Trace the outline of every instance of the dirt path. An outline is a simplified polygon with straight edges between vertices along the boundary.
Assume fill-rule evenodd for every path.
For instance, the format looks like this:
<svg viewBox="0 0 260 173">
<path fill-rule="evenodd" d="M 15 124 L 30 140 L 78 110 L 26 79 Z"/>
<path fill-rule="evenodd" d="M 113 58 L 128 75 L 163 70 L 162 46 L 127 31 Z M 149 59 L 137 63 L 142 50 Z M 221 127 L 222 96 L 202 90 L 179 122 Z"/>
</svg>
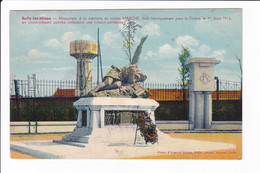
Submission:
<svg viewBox="0 0 260 173">
<path fill-rule="evenodd" d="M 242 134 L 240 133 L 171 133 L 170 136 L 174 138 L 190 139 L 197 140 L 217 142 L 232 143 L 237 145 L 237 148 L 232 150 L 227 150 L 199 153 L 200 152 L 192 153 L 174 153 L 164 154 L 156 156 L 139 157 L 134 159 L 241 159 L 242 157 Z M 67 134 L 44 134 L 42 135 L 11 135 L 10 137 L 11 141 L 16 141 L 37 140 L 56 140 L 61 139 L 62 135 L 63 136 Z M 37 158 L 17 152 L 13 151 L 11 151 L 11 158 L 16 159 L 37 159 Z"/>
<path fill-rule="evenodd" d="M 229 143 L 236 144 L 236 149 L 230 150 L 225 150 L 209 152 L 203 152 L 179 154 L 180 153 L 172 154 L 173 153 L 167 154 L 163 154 L 158 156 L 154 156 L 140 157 L 135 159 L 242 159 L 242 133 L 173 133 L 168 135 L 174 138 L 189 139 L 206 141 L 219 142 Z"/>
</svg>

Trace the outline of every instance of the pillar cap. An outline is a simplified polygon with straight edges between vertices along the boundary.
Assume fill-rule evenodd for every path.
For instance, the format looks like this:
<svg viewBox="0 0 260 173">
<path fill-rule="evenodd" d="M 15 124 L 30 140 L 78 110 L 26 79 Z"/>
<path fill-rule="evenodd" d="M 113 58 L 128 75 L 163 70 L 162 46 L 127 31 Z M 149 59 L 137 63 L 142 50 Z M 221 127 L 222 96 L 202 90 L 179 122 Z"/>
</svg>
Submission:
<svg viewBox="0 0 260 173">
<path fill-rule="evenodd" d="M 192 58 L 191 60 L 187 62 L 188 65 L 194 63 L 204 63 L 215 64 L 219 64 L 220 62 L 220 60 L 216 60 L 215 58 L 199 58 L 195 57 L 197 58 Z"/>
</svg>

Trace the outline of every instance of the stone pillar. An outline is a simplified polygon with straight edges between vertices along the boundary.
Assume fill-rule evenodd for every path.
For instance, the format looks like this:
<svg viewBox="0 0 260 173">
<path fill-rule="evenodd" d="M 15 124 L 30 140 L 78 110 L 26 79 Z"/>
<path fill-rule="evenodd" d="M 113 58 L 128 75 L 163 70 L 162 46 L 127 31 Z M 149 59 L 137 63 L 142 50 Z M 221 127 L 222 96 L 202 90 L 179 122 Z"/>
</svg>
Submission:
<svg viewBox="0 0 260 173">
<path fill-rule="evenodd" d="M 92 124 L 91 119 L 91 112 L 89 108 L 87 108 L 87 127 L 91 127 L 91 122 Z"/>
<path fill-rule="evenodd" d="M 189 122 L 193 124 L 190 125 L 190 129 L 209 129 L 211 128 L 212 116 L 212 99 L 211 94 L 214 89 L 214 68 L 216 64 L 220 63 L 220 61 L 216 60 L 213 58 L 192 58 L 187 64 L 189 67 L 190 74 L 189 91 L 190 96 L 189 97 Z"/>
<path fill-rule="evenodd" d="M 213 92 L 204 92 L 204 106 L 205 104 L 204 109 L 204 126 L 206 129 L 210 129 L 211 128 L 212 120 L 212 98 L 211 93 Z"/>
<path fill-rule="evenodd" d="M 203 108 L 204 100 L 203 93 L 201 92 L 196 91 L 195 93 L 194 91 L 195 99 L 195 111 L 194 124 L 194 128 L 197 129 L 201 129 L 203 128 L 204 120 L 204 112 Z"/>
<path fill-rule="evenodd" d="M 101 124 L 100 122 L 100 126 L 102 129 L 105 125 L 105 111 L 106 110 L 102 109 L 100 111 L 100 120 Z"/>
<path fill-rule="evenodd" d="M 194 129 L 194 123 L 195 119 L 194 121 L 195 107 L 195 97 L 194 92 L 189 92 L 189 101 L 190 99 L 189 104 L 189 122 L 188 127 L 189 131 L 190 129 Z"/>
<path fill-rule="evenodd" d="M 151 119 L 154 124 L 155 124 L 155 116 L 154 111 L 150 110 L 148 110 L 148 114 L 149 114 Z"/>
<path fill-rule="evenodd" d="M 77 124 L 76 126 L 77 128 L 81 128 L 82 126 L 82 110 L 78 110 Z"/>
<path fill-rule="evenodd" d="M 91 126 L 94 130 L 94 128 L 99 128 L 100 126 L 99 115 L 99 111 L 95 110 L 91 110 L 91 117 L 92 121 Z"/>
</svg>

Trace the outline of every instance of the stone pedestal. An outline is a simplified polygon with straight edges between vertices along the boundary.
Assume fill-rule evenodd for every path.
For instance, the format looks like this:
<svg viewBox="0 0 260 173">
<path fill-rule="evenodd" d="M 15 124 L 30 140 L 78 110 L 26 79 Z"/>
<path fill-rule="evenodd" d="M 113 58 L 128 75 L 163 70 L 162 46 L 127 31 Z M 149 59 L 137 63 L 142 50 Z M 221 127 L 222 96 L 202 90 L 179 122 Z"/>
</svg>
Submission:
<svg viewBox="0 0 260 173">
<path fill-rule="evenodd" d="M 189 91 L 189 119 L 190 129 L 209 129 L 211 128 L 212 118 L 212 97 L 211 95 L 214 90 L 214 68 L 216 64 L 220 63 L 220 61 L 216 60 L 213 58 L 192 58 L 188 63 L 189 68 L 190 72 Z"/>
<path fill-rule="evenodd" d="M 133 124 L 105 125 L 105 111 L 147 111 L 149 114 L 154 124 L 155 124 L 154 110 L 160 105 L 157 102 L 151 99 L 133 98 L 128 98 L 106 97 L 89 97 L 87 98 L 82 98 L 75 102 L 74 101 L 74 106 L 78 111 L 77 125 L 73 132 L 69 135 L 63 137 L 62 140 L 66 141 L 86 143 L 125 143 L 134 142 L 135 134 L 137 125 Z"/>
</svg>

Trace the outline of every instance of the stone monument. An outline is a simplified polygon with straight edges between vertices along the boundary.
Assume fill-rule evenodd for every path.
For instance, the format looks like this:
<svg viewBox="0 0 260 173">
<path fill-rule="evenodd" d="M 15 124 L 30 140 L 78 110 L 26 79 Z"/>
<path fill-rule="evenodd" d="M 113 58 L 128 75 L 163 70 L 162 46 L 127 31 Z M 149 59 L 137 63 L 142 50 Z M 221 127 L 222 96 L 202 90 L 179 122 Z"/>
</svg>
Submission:
<svg viewBox="0 0 260 173">
<path fill-rule="evenodd" d="M 214 69 L 216 64 L 220 63 L 220 61 L 213 58 L 193 58 L 187 63 L 189 67 L 190 74 L 189 89 L 189 115 L 190 129 L 209 129 L 211 128 L 212 120 L 212 97 L 211 95 L 214 90 Z"/>
<path fill-rule="evenodd" d="M 141 84 L 147 77 L 141 73 L 138 67 L 138 60 L 141 53 L 142 46 L 147 37 L 148 36 L 142 38 L 140 43 L 138 46 L 132 59 L 132 63 L 121 68 L 119 67 L 112 66 L 108 73 L 106 74 L 101 83 L 99 83 L 97 87 L 88 92 L 83 98 L 81 98 L 73 104 L 78 112 L 77 123 L 76 127 L 72 133 L 63 137 L 61 142 L 77 142 L 91 144 L 98 144 L 102 143 L 109 144 L 117 143 L 132 144 L 136 141 L 137 124 L 137 120 L 140 115 L 150 116 L 151 124 L 155 124 L 154 110 L 160 105 L 155 101 L 147 97 L 151 94 L 143 88 Z"/>
<path fill-rule="evenodd" d="M 148 112 L 154 124 L 155 124 L 154 111 L 159 105 L 157 102 L 151 99 L 137 98 L 111 97 L 88 97 L 86 98 L 82 98 L 77 101 L 73 104 L 78 112 L 77 125 L 73 132 L 69 135 L 63 137 L 62 140 L 67 141 L 85 143 L 91 144 L 100 143 L 129 143 L 133 144 L 135 138 L 136 124 L 133 122 L 131 114 L 137 114 L 146 111 Z M 115 121 L 115 116 L 119 116 L 121 120 L 118 124 Z M 114 114 L 114 119 L 109 117 Z M 110 118 L 109 122 L 106 120 Z M 111 119 L 112 119 L 113 123 L 111 123 Z"/>
</svg>

